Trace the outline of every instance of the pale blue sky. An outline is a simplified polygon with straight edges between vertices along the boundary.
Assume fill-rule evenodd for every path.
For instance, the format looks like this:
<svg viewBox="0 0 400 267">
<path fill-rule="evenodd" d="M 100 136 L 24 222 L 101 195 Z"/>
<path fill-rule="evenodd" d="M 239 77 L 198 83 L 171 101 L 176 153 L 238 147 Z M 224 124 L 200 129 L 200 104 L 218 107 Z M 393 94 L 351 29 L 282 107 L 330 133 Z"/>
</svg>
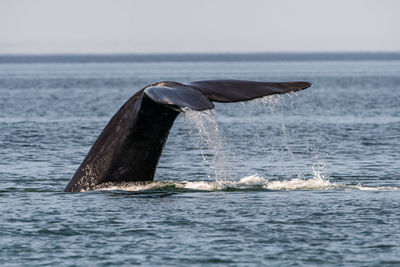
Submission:
<svg viewBox="0 0 400 267">
<path fill-rule="evenodd" d="M 260 0 L 202 0 L 144 0 L 140 1 L 114 0 L 0 0 L 0 54 L 15 53 L 121 53 L 182 52 L 283 52 L 328 51 L 400 51 L 400 1 L 396 0 Z"/>
</svg>

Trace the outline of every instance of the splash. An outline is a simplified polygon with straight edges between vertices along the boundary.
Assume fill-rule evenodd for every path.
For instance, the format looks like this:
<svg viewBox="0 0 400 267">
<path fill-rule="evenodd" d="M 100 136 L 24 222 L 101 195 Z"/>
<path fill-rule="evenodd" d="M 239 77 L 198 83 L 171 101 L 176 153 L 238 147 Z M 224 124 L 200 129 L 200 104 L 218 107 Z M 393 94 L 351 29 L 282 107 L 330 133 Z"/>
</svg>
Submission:
<svg viewBox="0 0 400 267">
<path fill-rule="evenodd" d="M 311 167 L 314 177 L 320 178 L 321 179 L 328 180 L 328 176 L 326 170 L 326 166 L 325 161 L 322 160 L 319 155 L 320 155 L 319 151 L 318 150 L 315 146 L 312 146 L 311 149 L 314 155 L 313 158 L 313 162 Z"/>
<path fill-rule="evenodd" d="M 300 179 L 304 179 L 304 175 L 300 169 L 296 158 L 293 153 L 289 147 L 287 139 L 286 128 L 286 127 L 282 122 L 281 126 L 282 132 L 282 144 L 283 148 L 287 153 L 296 171 L 298 176 Z"/>
</svg>

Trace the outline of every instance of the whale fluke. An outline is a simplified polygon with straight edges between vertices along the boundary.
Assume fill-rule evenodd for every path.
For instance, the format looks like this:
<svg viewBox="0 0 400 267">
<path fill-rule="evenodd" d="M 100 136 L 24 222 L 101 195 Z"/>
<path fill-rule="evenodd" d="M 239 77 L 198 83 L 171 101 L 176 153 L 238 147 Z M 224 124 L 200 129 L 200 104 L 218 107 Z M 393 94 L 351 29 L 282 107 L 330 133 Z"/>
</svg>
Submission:
<svg viewBox="0 0 400 267">
<path fill-rule="evenodd" d="M 185 84 L 168 81 L 151 84 L 135 93 L 117 112 L 111 119 L 95 142 L 83 161 L 64 190 L 68 192 L 74 192 L 92 190 L 100 184 L 112 182 L 128 182 L 153 181 L 156 167 L 171 128 L 176 117 L 187 108 L 193 110 L 201 111 L 215 108 L 211 101 L 220 102 L 231 102 L 246 101 L 273 94 L 282 94 L 302 90 L 310 86 L 309 82 L 286 82 L 278 83 L 237 80 L 209 80 L 192 82 Z"/>
</svg>

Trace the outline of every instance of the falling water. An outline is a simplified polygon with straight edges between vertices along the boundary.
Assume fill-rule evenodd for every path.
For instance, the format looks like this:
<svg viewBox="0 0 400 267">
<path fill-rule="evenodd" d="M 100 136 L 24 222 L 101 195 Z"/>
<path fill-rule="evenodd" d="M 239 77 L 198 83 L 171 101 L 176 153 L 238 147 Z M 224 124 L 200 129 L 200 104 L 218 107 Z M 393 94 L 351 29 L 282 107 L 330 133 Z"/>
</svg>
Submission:
<svg viewBox="0 0 400 267">
<path fill-rule="evenodd" d="M 253 127 L 251 131 L 256 144 L 263 155 L 268 155 L 268 160 L 278 162 L 282 169 L 283 176 L 279 175 L 285 180 L 289 179 L 306 180 L 306 178 L 327 180 L 327 176 L 324 162 L 320 157 L 317 148 L 313 145 L 306 150 L 311 151 L 313 156 L 305 159 L 298 159 L 292 151 L 289 145 L 287 132 L 283 117 L 279 115 L 278 108 L 285 98 L 277 94 L 273 96 L 268 96 L 241 104 L 247 114 L 251 114 L 249 118 Z M 187 109 L 184 111 L 185 121 L 188 125 L 190 137 L 195 147 L 199 149 L 203 159 L 210 167 L 215 177 L 208 177 L 213 178 L 217 181 L 232 181 L 237 180 L 242 177 L 237 177 L 238 170 L 235 167 L 235 154 L 230 150 L 225 137 L 220 131 L 215 110 L 209 110 L 200 112 Z M 272 122 L 277 131 L 272 132 L 266 136 L 261 134 L 258 128 L 258 123 L 253 119 L 258 111 L 267 116 L 274 116 L 276 121 Z M 312 173 L 312 178 L 304 173 L 305 165 L 312 166 L 307 173 Z M 254 170 L 246 170 L 249 175 L 254 175 Z M 294 169 L 296 174 L 292 177 Z M 280 153 L 272 153 L 277 150 Z"/>
<path fill-rule="evenodd" d="M 232 151 L 229 150 L 225 144 L 225 138 L 221 135 L 218 124 L 215 110 L 208 110 L 199 112 L 187 109 L 184 112 L 186 122 L 189 126 L 189 132 L 193 143 L 200 151 L 204 161 L 205 161 L 209 164 L 211 169 L 214 173 L 216 181 L 227 181 L 235 178 L 235 174 L 233 168 L 233 163 L 235 157 Z M 195 138 L 193 134 L 197 134 L 200 138 Z"/>
</svg>

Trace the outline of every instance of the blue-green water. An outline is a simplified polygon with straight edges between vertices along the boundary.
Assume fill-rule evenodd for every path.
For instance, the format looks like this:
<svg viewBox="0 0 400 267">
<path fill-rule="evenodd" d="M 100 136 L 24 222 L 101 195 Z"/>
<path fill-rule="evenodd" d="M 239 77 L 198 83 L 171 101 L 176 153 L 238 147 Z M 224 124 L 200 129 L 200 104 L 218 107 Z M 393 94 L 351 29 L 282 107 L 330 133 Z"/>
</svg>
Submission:
<svg viewBox="0 0 400 267">
<path fill-rule="evenodd" d="M 400 260 L 400 55 L 371 56 L 365 55 L 316 56 L 312 55 L 299 57 L 285 55 L 246 59 L 246 55 L 200 60 L 196 58 L 170 55 L 159 60 L 132 57 L 128 60 L 108 56 L 84 58 L 52 57 L 0 57 L 0 264 L 5 265 L 163 265 L 294 265 L 399 266 Z M 156 182 L 144 185 L 110 185 L 93 192 L 63 193 L 63 189 L 109 119 L 132 94 L 149 83 L 165 80 L 182 82 L 220 78 L 277 81 L 303 80 L 312 82 L 312 87 L 296 94 L 243 103 L 217 104 L 215 112 L 205 113 L 189 112 L 179 117 L 173 127 L 158 167 Z"/>
</svg>

